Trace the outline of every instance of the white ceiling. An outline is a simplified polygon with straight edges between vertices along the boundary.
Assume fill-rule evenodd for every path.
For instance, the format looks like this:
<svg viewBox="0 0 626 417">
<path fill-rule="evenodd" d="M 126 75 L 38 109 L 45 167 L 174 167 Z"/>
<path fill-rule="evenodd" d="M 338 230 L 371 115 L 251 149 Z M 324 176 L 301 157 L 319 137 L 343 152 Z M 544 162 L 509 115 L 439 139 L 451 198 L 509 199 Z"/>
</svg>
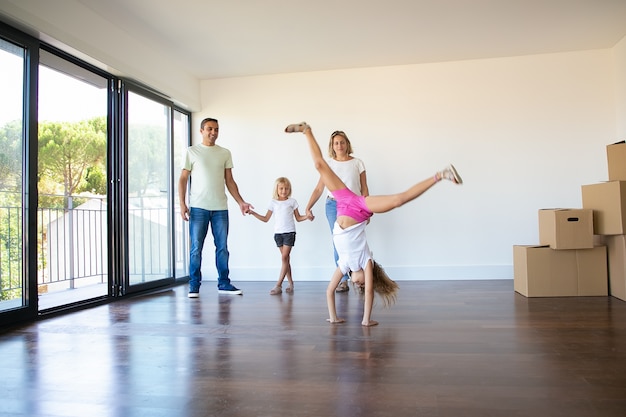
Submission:
<svg viewBox="0 0 626 417">
<path fill-rule="evenodd" d="M 626 0 L 251 0 L 79 0 L 83 4 L 145 44 L 159 54 L 177 61 L 198 79 L 206 79 L 265 74 L 424 63 L 547 53 L 612 47 L 626 35 Z"/>
<path fill-rule="evenodd" d="M 139 81 L 160 91 L 185 107 L 196 110 L 201 108 L 199 93 L 200 81 L 219 78 L 478 59 L 610 48 L 626 36 L 626 0 L 53 0 L 0 0 L 0 16 L 17 27 L 112 73 Z"/>
</svg>

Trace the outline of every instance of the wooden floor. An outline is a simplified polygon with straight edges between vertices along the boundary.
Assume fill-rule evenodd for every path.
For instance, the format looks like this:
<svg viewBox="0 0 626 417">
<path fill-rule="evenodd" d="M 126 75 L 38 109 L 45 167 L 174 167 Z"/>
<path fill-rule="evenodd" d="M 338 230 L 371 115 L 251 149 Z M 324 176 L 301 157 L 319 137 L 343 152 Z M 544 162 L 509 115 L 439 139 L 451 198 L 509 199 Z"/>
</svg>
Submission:
<svg viewBox="0 0 626 417">
<path fill-rule="evenodd" d="M 512 280 L 481 281 L 400 281 L 401 293 L 395 306 L 386 310 L 378 303 L 372 317 L 381 324 L 372 328 L 361 327 L 362 304 L 355 291 L 337 295 L 338 312 L 348 323 L 328 325 L 323 282 L 297 282 L 295 295 L 268 296 L 272 283 L 234 283 L 244 289 L 244 296 L 217 295 L 213 283 L 204 283 L 200 299 L 188 299 L 184 286 L 39 321 L 0 334 L 0 417 L 54 417 L 65 416 L 88 417 L 286 416 L 424 416 L 455 417 L 526 416 L 539 417 L 626 416 L 626 302 L 610 297 L 528 299 L 514 292 Z"/>
</svg>

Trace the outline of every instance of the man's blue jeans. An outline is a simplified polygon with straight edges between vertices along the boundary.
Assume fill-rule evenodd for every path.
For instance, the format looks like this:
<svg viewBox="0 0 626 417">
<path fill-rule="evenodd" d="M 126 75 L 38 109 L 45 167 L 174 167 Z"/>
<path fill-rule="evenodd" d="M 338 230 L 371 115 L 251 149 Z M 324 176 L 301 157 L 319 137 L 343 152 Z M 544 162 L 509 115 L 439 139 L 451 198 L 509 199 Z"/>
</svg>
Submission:
<svg viewBox="0 0 626 417">
<path fill-rule="evenodd" d="M 190 207 L 189 229 L 190 237 L 190 257 L 189 272 L 190 276 L 189 289 L 192 292 L 198 291 L 202 280 L 201 268 L 203 248 L 210 224 L 215 248 L 215 261 L 218 274 L 218 288 L 226 288 L 230 286 L 229 271 L 229 253 L 227 247 L 227 242 L 229 227 L 229 223 L 228 210 L 209 211 L 200 208 Z"/>
<path fill-rule="evenodd" d="M 332 236 L 333 229 L 337 218 L 337 205 L 336 200 L 328 198 L 327 197 L 325 205 L 326 216 L 329 224 Z M 337 265 L 338 261 L 338 254 L 334 245 L 334 239 L 333 241 L 333 246 L 335 265 Z M 344 275 L 340 281 L 346 281 L 350 278 L 348 275 Z"/>
</svg>

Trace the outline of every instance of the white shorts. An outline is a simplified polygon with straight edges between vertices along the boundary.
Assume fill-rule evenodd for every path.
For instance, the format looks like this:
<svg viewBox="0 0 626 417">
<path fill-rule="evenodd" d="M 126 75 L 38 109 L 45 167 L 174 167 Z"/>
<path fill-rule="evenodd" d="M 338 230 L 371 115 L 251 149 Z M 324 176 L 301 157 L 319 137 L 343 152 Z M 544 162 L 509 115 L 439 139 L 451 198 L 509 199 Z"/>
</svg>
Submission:
<svg viewBox="0 0 626 417">
<path fill-rule="evenodd" d="M 338 254 L 338 266 L 344 275 L 351 271 L 358 271 L 365 268 L 368 261 L 373 259 L 367 242 L 365 230 L 367 221 L 353 225 L 346 229 L 342 229 L 336 222 L 333 229 L 333 239 L 336 250 Z"/>
</svg>

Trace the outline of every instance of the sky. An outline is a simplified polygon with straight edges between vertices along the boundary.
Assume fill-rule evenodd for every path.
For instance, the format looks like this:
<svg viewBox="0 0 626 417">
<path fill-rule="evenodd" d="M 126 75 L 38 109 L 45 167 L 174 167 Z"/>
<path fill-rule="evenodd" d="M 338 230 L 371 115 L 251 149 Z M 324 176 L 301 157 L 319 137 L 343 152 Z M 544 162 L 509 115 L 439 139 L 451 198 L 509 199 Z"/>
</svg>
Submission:
<svg viewBox="0 0 626 417">
<path fill-rule="evenodd" d="M 0 90 L 2 98 L 0 101 L 0 126 L 9 121 L 21 118 L 22 106 L 22 77 L 23 70 L 22 67 L 22 59 L 1 49 L 0 50 Z"/>
<path fill-rule="evenodd" d="M 74 77 L 53 69 L 47 65 L 51 65 L 64 71 L 75 71 L 86 78 L 93 77 L 92 82 L 106 86 L 107 80 L 97 75 L 80 68 L 59 58 L 54 58 L 51 53 L 46 53 L 41 56 L 47 64 L 39 67 L 38 118 L 40 122 L 47 121 L 61 121 L 72 122 L 90 119 L 94 117 L 107 115 L 107 87 L 97 87 L 92 83 L 80 80 Z M 14 120 L 22 120 L 23 60 L 20 54 L 22 50 L 0 39 L 0 126 Z M 143 97 L 133 93 L 129 93 L 129 104 L 132 108 L 130 123 L 141 124 L 152 124 L 156 126 L 164 126 L 164 116 L 169 109 L 166 105 Z M 8 51 L 14 49 L 14 54 Z"/>
<path fill-rule="evenodd" d="M 77 121 L 107 114 L 106 89 L 100 89 L 50 69 L 44 66 L 40 66 L 39 75 L 39 121 Z M 8 53 L 0 48 L 0 94 L 2 98 L 0 102 L 0 125 L 22 117 L 23 62 L 21 57 Z"/>
</svg>

